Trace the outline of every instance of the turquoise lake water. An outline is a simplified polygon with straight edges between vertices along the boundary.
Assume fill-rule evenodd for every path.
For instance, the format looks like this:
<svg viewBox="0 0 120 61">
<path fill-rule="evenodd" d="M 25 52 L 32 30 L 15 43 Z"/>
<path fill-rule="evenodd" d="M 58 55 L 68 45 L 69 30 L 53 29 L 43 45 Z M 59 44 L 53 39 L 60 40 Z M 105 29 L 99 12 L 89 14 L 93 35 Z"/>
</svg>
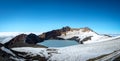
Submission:
<svg viewBox="0 0 120 61">
<path fill-rule="evenodd" d="M 39 43 L 39 44 L 49 47 L 63 47 L 68 46 L 77 45 L 79 43 L 73 40 L 46 40 L 46 41 Z"/>
</svg>

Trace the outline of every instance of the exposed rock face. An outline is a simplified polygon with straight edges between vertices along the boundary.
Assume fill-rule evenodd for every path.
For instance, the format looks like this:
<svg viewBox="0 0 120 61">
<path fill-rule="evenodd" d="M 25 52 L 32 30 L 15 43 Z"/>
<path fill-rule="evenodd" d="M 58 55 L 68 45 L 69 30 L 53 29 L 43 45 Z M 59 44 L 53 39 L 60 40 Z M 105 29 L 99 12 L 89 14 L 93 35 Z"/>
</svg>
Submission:
<svg viewBox="0 0 120 61">
<path fill-rule="evenodd" d="M 112 37 L 112 36 L 105 34 L 104 33 L 105 36 Z"/>
<path fill-rule="evenodd" d="M 2 47 L 4 45 L 0 43 L 0 47 Z"/>
<path fill-rule="evenodd" d="M 89 36 L 80 41 L 84 41 L 82 42 L 89 40 L 91 40 L 91 37 L 93 37 L 93 36 Z"/>
<path fill-rule="evenodd" d="M 40 42 L 44 41 L 42 40 L 36 35 L 31 33 L 32 34 L 29 34 L 26 38 L 25 42 L 29 44 L 35 44 L 39 42 Z"/>
<path fill-rule="evenodd" d="M 28 35 L 24 34 L 21 34 L 12 39 L 8 42 L 4 44 L 6 47 L 17 47 L 15 46 L 20 45 L 25 42 L 26 36 Z"/>
<path fill-rule="evenodd" d="M 53 39 L 63 39 L 61 38 L 56 37 L 62 35 L 60 34 L 65 34 L 66 32 L 71 30 L 71 28 L 67 26 L 65 27 L 64 27 L 61 29 L 54 30 L 44 33 L 38 36 L 40 37 L 40 38 L 44 40 Z"/>
</svg>

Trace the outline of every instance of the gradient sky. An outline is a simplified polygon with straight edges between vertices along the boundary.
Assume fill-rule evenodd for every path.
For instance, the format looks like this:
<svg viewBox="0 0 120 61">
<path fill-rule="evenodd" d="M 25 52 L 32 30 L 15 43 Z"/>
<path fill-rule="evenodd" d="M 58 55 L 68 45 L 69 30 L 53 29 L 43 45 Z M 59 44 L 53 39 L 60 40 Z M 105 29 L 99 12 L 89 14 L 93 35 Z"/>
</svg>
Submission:
<svg viewBox="0 0 120 61">
<path fill-rule="evenodd" d="M 76 28 L 84 27 L 88 27 L 99 33 L 120 33 L 120 0 L 0 0 L 0 32 L 44 32 L 49 31 L 54 29 L 58 29 L 64 26 L 68 26 Z"/>
</svg>

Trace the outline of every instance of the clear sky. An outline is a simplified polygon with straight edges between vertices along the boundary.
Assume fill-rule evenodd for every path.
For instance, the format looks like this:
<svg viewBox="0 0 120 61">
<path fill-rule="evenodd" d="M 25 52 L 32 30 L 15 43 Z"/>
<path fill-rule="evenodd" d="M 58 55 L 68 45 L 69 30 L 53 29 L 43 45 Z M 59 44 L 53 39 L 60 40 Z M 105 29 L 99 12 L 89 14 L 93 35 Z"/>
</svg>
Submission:
<svg viewBox="0 0 120 61">
<path fill-rule="evenodd" d="M 84 27 L 88 27 L 99 33 L 120 33 L 120 0 L 0 0 L 0 32 L 44 32 L 49 31 L 54 29 L 58 29 L 64 26 L 68 26 L 76 28 Z"/>
</svg>

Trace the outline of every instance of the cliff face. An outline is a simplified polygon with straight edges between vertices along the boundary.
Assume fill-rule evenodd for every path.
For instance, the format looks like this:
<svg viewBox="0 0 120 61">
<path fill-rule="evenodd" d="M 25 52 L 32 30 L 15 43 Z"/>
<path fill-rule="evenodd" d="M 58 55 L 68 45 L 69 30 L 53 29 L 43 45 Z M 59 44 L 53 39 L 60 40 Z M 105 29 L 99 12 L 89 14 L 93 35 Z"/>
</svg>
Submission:
<svg viewBox="0 0 120 61">
<path fill-rule="evenodd" d="M 44 34 L 39 35 L 40 38 L 44 40 L 53 39 L 60 39 L 56 36 L 60 36 L 61 34 L 65 34 L 66 32 L 71 30 L 71 28 L 67 26 L 68 27 L 64 27 L 61 29 L 53 30 L 48 32 L 42 33 Z"/>
</svg>

